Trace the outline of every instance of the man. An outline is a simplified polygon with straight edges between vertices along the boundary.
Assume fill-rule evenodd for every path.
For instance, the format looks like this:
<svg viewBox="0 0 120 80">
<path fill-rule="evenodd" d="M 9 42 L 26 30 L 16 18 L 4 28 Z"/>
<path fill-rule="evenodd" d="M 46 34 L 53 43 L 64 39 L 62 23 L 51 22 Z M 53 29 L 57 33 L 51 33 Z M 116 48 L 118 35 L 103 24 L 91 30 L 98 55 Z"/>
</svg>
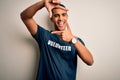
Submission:
<svg viewBox="0 0 120 80">
<path fill-rule="evenodd" d="M 77 54 L 86 64 L 91 65 L 93 64 L 93 58 L 91 54 L 87 48 L 84 45 L 83 41 L 79 38 L 73 35 L 70 29 L 68 22 L 68 16 L 67 12 L 68 10 L 64 5 L 60 4 L 59 5 L 60 1 L 58 0 L 56 0 L 56 2 L 49 0 L 44 0 L 36 3 L 24 10 L 21 14 L 21 18 L 24 23 L 33 37 L 35 38 L 38 43 L 40 50 L 40 58 L 38 71 L 37 76 L 37 80 L 75 80 L 76 78 L 77 59 Z M 51 19 L 54 24 L 54 26 L 55 30 L 51 32 L 38 25 L 34 19 L 33 18 L 33 17 L 37 11 L 42 9 L 45 6 L 48 11 Z"/>
</svg>

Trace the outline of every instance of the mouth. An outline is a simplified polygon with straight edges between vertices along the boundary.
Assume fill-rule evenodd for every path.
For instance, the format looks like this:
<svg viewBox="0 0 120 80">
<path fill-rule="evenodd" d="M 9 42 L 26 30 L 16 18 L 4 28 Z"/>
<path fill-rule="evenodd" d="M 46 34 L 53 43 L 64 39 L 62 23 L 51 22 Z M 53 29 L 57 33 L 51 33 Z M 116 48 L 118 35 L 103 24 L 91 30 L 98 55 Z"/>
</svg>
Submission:
<svg viewBox="0 0 120 80">
<path fill-rule="evenodd" d="M 58 21 L 58 25 L 59 27 L 63 27 L 64 26 L 64 22 L 60 21 L 59 23 Z"/>
<path fill-rule="evenodd" d="M 56 25 L 56 28 L 59 30 L 65 30 L 66 24 L 66 22 L 64 21 L 58 21 Z"/>
</svg>

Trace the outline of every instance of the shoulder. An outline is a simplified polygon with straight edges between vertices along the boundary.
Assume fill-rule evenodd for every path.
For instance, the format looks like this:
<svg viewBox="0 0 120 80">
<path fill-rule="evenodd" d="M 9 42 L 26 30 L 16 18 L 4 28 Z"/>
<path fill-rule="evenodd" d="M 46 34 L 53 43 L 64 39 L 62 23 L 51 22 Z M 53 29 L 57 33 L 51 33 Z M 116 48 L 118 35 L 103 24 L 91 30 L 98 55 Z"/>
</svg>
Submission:
<svg viewBox="0 0 120 80">
<path fill-rule="evenodd" d="M 37 35 L 38 34 L 43 34 L 49 32 L 48 30 L 37 24 L 37 30 L 35 34 L 33 36 Z"/>
<path fill-rule="evenodd" d="M 49 35 L 50 33 L 51 32 L 41 26 L 37 24 L 37 29 L 36 34 L 32 35 L 34 38 L 41 38 L 41 39 Z"/>
</svg>

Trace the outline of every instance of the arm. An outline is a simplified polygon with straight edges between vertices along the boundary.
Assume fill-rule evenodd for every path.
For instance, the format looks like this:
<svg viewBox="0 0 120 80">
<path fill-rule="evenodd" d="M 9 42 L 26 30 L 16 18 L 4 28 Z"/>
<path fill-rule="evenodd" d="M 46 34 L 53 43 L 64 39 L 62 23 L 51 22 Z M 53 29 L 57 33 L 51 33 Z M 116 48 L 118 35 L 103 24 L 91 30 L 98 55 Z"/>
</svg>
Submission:
<svg viewBox="0 0 120 80">
<path fill-rule="evenodd" d="M 74 45 L 75 48 L 77 49 L 79 57 L 88 65 L 92 65 L 94 61 L 92 56 L 89 50 L 78 40 Z"/>
<path fill-rule="evenodd" d="M 60 3 L 60 0 L 44 0 L 40 1 L 32 5 L 23 11 L 20 15 L 22 20 L 31 34 L 34 35 L 36 34 L 37 30 L 37 24 L 35 20 L 34 21 L 33 17 L 36 13 L 36 12 L 44 7 L 46 7 L 47 11 L 48 10 L 50 17 L 52 15 L 51 10 L 54 6 Z"/>
<path fill-rule="evenodd" d="M 75 48 L 77 49 L 79 57 L 88 65 L 92 65 L 94 61 L 93 62 L 93 58 L 91 54 L 87 48 L 78 40 L 77 41 L 74 45 Z M 74 38 L 75 37 L 72 33 L 70 28 L 68 24 L 67 25 L 67 30 L 63 31 L 54 31 L 51 33 L 61 35 L 61 39 L 65 41 L 70 43 L 73 37 Z"/>
<path fill-rule="evenodd" d="M 78 40 L 77 41 L 74 45 L 74 46 L 77 50 L 78 52 L 78 56 L 88 65 L 92 65 L 94 62 L 93 57 L 89 50 Z M 67 24 L 68 26 L 69 36 L 71 36 L 71 38 L 69 39 L 71 43 L 71 39 L 76 36 L 73 36 L 73 35 L 70 28 L 69 24 Z"/>
<path fill-rule="evenodd" d="M 44 6 L 44 1 L 40 1 L 36 3 L 24 10 L 20 15 L 22 20 L 28 29 L 31 34 L 34 35 L 36 34 L 37 30 L 37 25 L 34 19 L 33 18 L 33 17 L 37 11 L 43 8 Z"/>
<path fill-rule="evenodd" d="M 75 48 L 76 48 L 78 52 L 78 56 L 88 65 L 92 65 L 94 62 L 93 57 L 89 50 L 78 40 L 77 41 L 75 44 L 73 44 Z M 69 38 L 70 41 L 68 42 L 71 42 L 71 39 L 76 36 L 73 36 L 73 35 L 69 26 L 69 23 L 68 26 L 69 36 L 71 36 L 70 40 Z"/>
</svg>

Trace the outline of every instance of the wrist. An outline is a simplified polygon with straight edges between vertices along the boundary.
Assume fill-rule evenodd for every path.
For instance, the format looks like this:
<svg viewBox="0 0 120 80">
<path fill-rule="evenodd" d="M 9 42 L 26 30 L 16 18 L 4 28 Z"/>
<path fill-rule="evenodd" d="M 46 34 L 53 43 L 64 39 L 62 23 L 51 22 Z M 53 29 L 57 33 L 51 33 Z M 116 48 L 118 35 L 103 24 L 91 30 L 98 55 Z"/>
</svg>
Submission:
<svg viewBox="0 0 120 80">
<path fill-rule="evenodd" d="M 76 44 L 78 40 L 77 37 L 72 37 L 71 42 L 72 44 Z"/>
</svg>

